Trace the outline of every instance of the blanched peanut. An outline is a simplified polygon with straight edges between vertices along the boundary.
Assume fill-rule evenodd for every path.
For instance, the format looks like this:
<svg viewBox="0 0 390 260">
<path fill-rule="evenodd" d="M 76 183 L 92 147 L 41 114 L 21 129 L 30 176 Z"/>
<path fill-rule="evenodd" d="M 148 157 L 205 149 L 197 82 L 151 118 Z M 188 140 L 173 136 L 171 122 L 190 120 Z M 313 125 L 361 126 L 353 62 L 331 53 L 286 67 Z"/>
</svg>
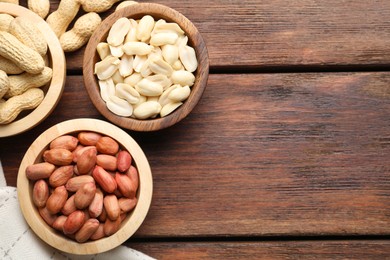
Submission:
<svg viewBox="0 0 390 260">
<path fill-rule="evenodd" d="M 108 44 L 112 46 L 118 46 L 123 43 L 126 36 L 129 30 L 130 30 L 131 24 L 128 18 L 123 17 L 121 18 L 120 18 L 114 23 L 109 31 L 109 33 L 107 39 Z"/>
<path fill-rule="evenodd" d="M 137 39 L 141 41 L 141 42 L 145 42 L 150 38 L 152 30 L 153 30 L 155 22 L 153 17 L 149 15 L 146 15 L 142 17 L 139 22 L 137 32 Z"/>
<path fill-rule="evenodd" d="M 152 117 L 160 113 L 162 107 L 161 106 L 158 102 L 154 101 L 146 101 L 138 106 L 134 111 L 134 116 L 135 114 L 136 118 L 142 119 L 146 119 L 147 118 Z"/>
</svg>

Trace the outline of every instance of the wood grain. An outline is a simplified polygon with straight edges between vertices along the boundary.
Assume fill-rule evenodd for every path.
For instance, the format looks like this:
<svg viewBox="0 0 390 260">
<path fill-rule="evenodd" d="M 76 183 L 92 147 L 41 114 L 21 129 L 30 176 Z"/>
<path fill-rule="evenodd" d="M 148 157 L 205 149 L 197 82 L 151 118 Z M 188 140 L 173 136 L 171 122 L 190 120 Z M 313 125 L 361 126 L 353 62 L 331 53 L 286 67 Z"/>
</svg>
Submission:
<svg viewBox="0 0 390 260">
<path fill-rule="evenodd" d="M 268 1 L 262 0 L 228 1 L 221 0 L 197 1 L 151 0 L 146 2 L 163 4 L 175 9 L 183 14 L 193 22 L 205 39 L 209 52 L 211 69 L 218 69 L 229 68 L 244 71 L 243 67 L 255 69 L 288 69 L 292 66 L 297 66 L 303 69 L 313 69 L 312 66 L 319 67 L 325 66 L 336 67 L 355 67 L 362 66 L 368 68 L 383 67 L 390 64 L 390 7 L 390 2 L 377 0 L 373 1 L 357 0 L 337 1 L 339 0 L 320 1 L 304 0 L 287 2 L 283 0 Z M 81 71 L 83 48 L 77 52 L 67 55 L 69 69 Z M 59 1 L 51 1 L 51 11 L 56 10 Z M 113 9 L 101 15 L 105 18 Z"/>
<path fill-rule="evenodd" d="M 145 221 L 136 235 L 140 237 L 196 237 L 312 235 L 386 235 L 390 233 L 389 167 L 390 151 L 389 133 L 390 119 L 388 112 L 390 108 L 390 73 L 331 73 L 210 75 L 208 86 L 201 101 L 190 116 L 173 127 L 154 133 L 141 133 L 129 132 L 145 151 L 151 165 L 154 183 L 154 193 L 151 209 Z M 80 76 L 68 76 L 65 93 L 54 113 L 40 126 L 17 138 L 0 138 L 0 146 L 14 148 L 0 151 L 0 155 L 9 185 L 15 185 L 18 166 L 24 152 L 35 137 L 46 128 L 65 119 L 84 117 L 101 118 L 88 100 Z"/>
<path fill-rule="evenodd" d="M 360 259 L 364 260 L 369 259 L 388 259 L 390 252 L 390 241 L 375 240 L 349 241 L 295 241 L 273 242 L 197 242 L 169 243 L 127 243 L 127 245 L 142 252 L 146 252 L 151 256 L 157 259 L 233 259 L 270 259 L 274 260 L 291 259 L 329 259 L 333 260 L 340 259 Z"/>
</svg>

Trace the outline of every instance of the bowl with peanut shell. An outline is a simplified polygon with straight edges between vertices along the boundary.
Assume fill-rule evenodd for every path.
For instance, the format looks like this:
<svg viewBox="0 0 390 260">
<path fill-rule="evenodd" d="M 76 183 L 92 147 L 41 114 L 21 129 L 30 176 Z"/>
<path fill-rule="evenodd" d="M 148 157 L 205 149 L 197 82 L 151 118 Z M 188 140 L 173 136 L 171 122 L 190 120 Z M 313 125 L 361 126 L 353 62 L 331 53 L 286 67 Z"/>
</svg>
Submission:
<svg viewBox="0 0 390 260">
<path fill-rule="evenodd" d="M 58 39 L 49 26 L 41 17 L 26 8 L 14 4 L 0 3 L 0 137 L 12 136 L 26 131 L 34 127 L 44 120 L 55 108 L 62 94 L 64 87 L 66 72 L 66 65 L 64 53 Z"/>
<path fill-rule="evenodd" d="M 42 133 L 30 146 L 24 156 L 19 168 L 17 183 L 18 198 L 22 212 L 31 229 L 44 241 L 51 246 L 67 253 L 81 255 L 102 253 L 121 245 L 135 233 L 145 219 L 151 203 L 153 186 L 151 170 L 147 158 L 137 143 L 124 131 L 118 127 L 108 122 L 95 119 L 82 118 L 65 121 L 53 126 Z"/>
<path fill-rule="evenodd" d="M 169 127 L 184 119 L 197 105 L 206 87 L 208 78 L 209 68 L 208 54 L 205 42 L 194 24 L 182 14 L 171 8 L 163 5 L 151 3 L 138 3 L 117 10 L 105 19 L 92 35 L 88 43 L 84 54 L 83 67 L 84 84 L 92 102 L 97 109 L 106 119 L 123 128 L 136 131 L 154 131 Z"/>
</svg>

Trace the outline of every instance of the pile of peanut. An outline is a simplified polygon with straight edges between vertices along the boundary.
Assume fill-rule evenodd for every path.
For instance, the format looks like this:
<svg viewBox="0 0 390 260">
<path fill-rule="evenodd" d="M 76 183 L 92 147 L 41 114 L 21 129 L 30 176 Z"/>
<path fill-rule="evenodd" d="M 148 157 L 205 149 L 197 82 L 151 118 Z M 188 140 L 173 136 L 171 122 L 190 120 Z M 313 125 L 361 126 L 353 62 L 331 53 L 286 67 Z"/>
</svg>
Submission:
<svg viewBox="0 0 390 260">
<path fill-rule="evenodd" d="M 7 124 L 13 122 L 23 110 L 30 110 L 35 108 L 41 103 L 44 98 L 44 93 L 41 88 L 49 83 L 52 77 L 52 69 L 46 65 L 47 61 L 47 43 L 38 28 L 30 21 L 26 18 L 22 17 L 14 17 L 8 14 L 0 13 L 0 124 Z"/>
<path fill-rule="evenodd" d="M 156 21 L 149 15 L 145 15 L 139 20 L 124 17 L 117 20 L 109 30 L 107 41 L 98 44 L 97 51 L 101 60 L 95 64 L 95 73 L 99 81 L 100 93 L 108 109 L 116 115 L 141 119 L 154 118 L 158 116 L 165 117 L 179 107 L 189 96 L 195 80 L 194 74 L 198 65 L 195 49 L 188 45 L 188 38 L 178 24 L 160 19 Z"/>
<path fill-rule="evenodd" d="M 127 214 L 133 210 L 137 203 L 136 195 L 139 184 L 138 171 L 133 162 L 131 154 L 120 146 L 113 138 L 94 132 L 84 132 L 77 133 L 77 137 L 73 135 L 65 135 L 58 137 L 51 142 L 48 149 L 43 152 L 43 162 L 30 165 L 26 168 L 26 176 L 33 184 L 32 199 L 40 214 L 46 223 L 68 237 L 81 243 L 91 240 L 96 240 L 116 233 L 120 228 L 122 221 L 126 218 Z"/>
</svg>

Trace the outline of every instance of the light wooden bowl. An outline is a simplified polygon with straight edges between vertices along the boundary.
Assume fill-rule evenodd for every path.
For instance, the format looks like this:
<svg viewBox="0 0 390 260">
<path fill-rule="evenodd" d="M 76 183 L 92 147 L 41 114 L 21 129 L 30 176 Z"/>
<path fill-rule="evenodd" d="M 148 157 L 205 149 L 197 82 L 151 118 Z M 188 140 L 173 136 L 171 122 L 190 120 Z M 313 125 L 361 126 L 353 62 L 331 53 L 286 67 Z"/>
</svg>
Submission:
<svg viewBox="0 0 390 260">
<path fill-rule="evenodd" d="M 180 13 L 166 6 L 152 3 L 140 3 L 120 9 L 107 17 L 93 34 L 88 43 L 84 54 L 83 67 L 84 84 L 92 102 L 97 109 L 106 119 L 119 126 L 128 129 L 138 131 L 153 131 L 162 129 L 171 126 L 185 118 L 194 108 L 200 99 L 204 91 L 207 84 L 209 69 L 209 63 L 206 45 L 201 35 L 193 23 Z M 195 82 L 191 89 L 191 94 L 184 104 L 177 109 L 172 113 L 163 118 L 159 117 L 152 119 L 141 120 L 128 117 L 124 117 L 118 116 L 108 110 L 105 103 L 101 97 L 97 78 L 94 74 L 94 65 L 99 59 L 96 49 L 98 43 L 106 40 L 109 31 L 111 27 L 119 18 L 124 17 L 139 19 L 145 15 L 150 15 L 156 20 L 161 18 L 169 22 L 176 22 L 185 32 L 189 39 L 188 44 L 195 49 L 198 62 L 198 68 L 195 72 Z"/>
<path fill-rule="evenodd" d="M 17 183 L 17 187 L 18 197 L 22 212 L 28 224 L 37 235 L 48 244 L 55 248 L 68 253 L 83 255 L 88 254 L 97 254 L 114 248 L 120 245 L 136 232 L 145 218 L 151 204 L 153 185 L 151 170 L 147 159 L 142 150 L 132 137 L 116 126 L 107 122 L 95 119 L 73 119 L 58 124 L 50 128 L 40 135 L 31 145 L 24 156 L 19 169 Z M 57 232 L 44 221 L 32 201 L 32 192 L 33 184 L 26 178 L 26 166 L 43 161 L 42 158 L 43 151 L 47 149 L 51 141 L 57 137 L 66 134 L 76 133 L 82 131 L 94 131 L 113 138 L 119 143 L 121 147 L 129 151 L 132 156 L 138 170 L 139 176 L 139 187 L 137 193 L 138 203 L 134 209 L 126 218 L 122 223 L 121 227 L 115 234 L 99 240 L 81 243 L 72 240 Z"/>
<path fill-rule="evenodd" d="M 28 9 L 18 5 L 6 3 L 0 3 L 0 13 L 6 13 L 15 17 L 20 16 L 26 17 L 33 23 L 34 23 L 43 34 L 48 44 L 48 51 L 49 65 L 53 71 L 53 75 L 50 83 L 42 88 L 45 94 L 44 99 L 38 107 L 31 111 L 23 111 L 13 122 L 4 125 L 0 125 L 0 137 L 4 137 L 16 135 L 31 129 L 47 118 L 57 105 L 63 92 L 66 74 L 66 63 L 64 53 L 58 39 L 47 23 L 43 19 L 33 12 Z"/>
</svg>

